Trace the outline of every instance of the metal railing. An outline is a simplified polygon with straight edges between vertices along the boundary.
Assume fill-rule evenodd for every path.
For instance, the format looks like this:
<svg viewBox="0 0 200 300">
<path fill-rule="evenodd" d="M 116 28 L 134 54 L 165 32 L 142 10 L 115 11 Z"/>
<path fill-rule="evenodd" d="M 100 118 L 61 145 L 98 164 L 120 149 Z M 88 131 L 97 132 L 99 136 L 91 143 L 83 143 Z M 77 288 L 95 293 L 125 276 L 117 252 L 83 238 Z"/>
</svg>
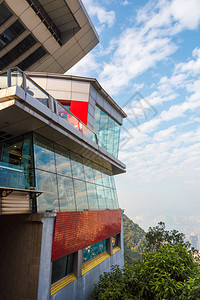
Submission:
<svg viewBox="0 0 200 300">
<path fill-rule="evenodd" d="M 53 112 L 66 121 L 69 125 L 74 127 L 78 131 L 83 133 L 85 136 L 89 138 L 97 144 L 98 144 L 98 139 L 96 133 L 93 131 L 62 105 L 41 87 L 22 71 L 18 68 L 14 68 L 4 72 L 0 72 L 0 90 L 6 88 L 13 86 L 18 86 L 22 88 L 25 92 L 29 94 L 35 99 L 47 107 Z"/>
</svg>

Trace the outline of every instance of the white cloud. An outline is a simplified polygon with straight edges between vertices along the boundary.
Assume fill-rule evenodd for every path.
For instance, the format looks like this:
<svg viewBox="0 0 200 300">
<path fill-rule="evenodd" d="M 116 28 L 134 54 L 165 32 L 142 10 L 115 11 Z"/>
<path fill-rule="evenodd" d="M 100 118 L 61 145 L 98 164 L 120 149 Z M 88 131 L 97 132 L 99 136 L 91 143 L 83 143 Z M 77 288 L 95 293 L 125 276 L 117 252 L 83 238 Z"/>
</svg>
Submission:
<svg viewBox="0 0 200 300">
<path fill-rule="evenodd" d="M 97 72 L 99 68 L 99 64 L 96 59 L 95 55 L 90 52 L 90 53 L 85 56 L 81 61 L 66 72 L 65 74 L 73 75 L 84 76 L 86 77 L 90 75 L 89 74 L 93 72 Z"/>
<path fill-rule="evenodd" d="M 128 4 L 132 4 L 127 0 L 123 0 L 125 1 L 122 1 L 122 5 L 125 6 L 130 5 Z"/>
<path fill-rule="evenodd" d="M 87 9 L 88 12 L 90 16 L 96 16 L 98 20 L 101 25 L 108 25 L 106 26 L 111 27 L 114 25 L 115 21 L 115 13 L 113 10 L 107 11 L 106 8 L 99 4 L 97 0 L 82 0 Z"/>
</svg>

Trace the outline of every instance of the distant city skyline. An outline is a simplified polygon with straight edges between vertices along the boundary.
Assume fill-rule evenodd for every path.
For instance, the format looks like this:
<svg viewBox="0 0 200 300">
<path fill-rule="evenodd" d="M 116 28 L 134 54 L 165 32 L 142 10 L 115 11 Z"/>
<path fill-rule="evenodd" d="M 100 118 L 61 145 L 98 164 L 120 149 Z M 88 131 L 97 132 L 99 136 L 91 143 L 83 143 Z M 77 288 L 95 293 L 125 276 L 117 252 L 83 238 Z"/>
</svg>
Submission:
<svg viewBox="0 0 200 300">
<path fill-rule="evenodd" d="M 126 175 L 116 177 L 120 206 L 125 209 L 125 213 L 141 226 L 140 222 L 136 221 L 136 216 L 143 216 L 147 221 L 165 215 L 167 219 L 174 215 L 186 217 L 200 215 L 200 186 L 199 182 L 200 174 L 200 81 L 200 47 L 199 43 L 200 29 L 200 0 L 133 0 L 82 0 L 90 16 L 96 27 L 100 37 L 100 44 L 89 54 L 67 73 L 92 77 L 97 77 L 100 83 L 119 105 L 123 107 L 128 116 L 121 133 L 122 146 L 119 158 L 126 163 L 127 167 Z"/>
</svg>

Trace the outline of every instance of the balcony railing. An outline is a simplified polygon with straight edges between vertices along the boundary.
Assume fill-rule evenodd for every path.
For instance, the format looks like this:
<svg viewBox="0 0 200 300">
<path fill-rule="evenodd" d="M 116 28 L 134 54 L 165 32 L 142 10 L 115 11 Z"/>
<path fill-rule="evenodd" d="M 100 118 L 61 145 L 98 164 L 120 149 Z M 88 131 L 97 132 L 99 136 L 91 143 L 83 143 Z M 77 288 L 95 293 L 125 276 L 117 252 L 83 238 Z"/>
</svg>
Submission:
<svg viewBox="0 0 200 300">
<path fill-rule="evenodd" d="M 22 88 L 25 92 L 29 94 L 35 99 L 47 107 L 53 112 L 66 121 L 69 125 L 74 127 L 78 131 L 83 133 L 85 136 L 89 138 L 97 144 L 98 144 L 97 134 L 93 131 L 63 106 L 55 99 L 28 76 L 18 68 L 14 68 L 4 72 L 0 72 L 0 89 L 4 89 L 13 86 L 18 86 Z"/>
</svg>

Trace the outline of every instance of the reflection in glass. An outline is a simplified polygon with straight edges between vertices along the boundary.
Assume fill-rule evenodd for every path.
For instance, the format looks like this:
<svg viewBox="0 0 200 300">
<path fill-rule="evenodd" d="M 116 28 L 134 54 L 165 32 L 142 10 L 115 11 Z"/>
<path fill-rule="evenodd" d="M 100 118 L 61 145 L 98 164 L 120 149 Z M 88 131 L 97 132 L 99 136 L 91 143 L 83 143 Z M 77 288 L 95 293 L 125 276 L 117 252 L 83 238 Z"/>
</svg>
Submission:
<svg viewBox="0 0 200 300">
<path fill-rule="evenodd" d="M 111 191 L 112 190 L 106 187 L 103 189 L 105 190 L 105 194 L 107 207 L 108 209 L 112 209 L 114 208 L 113 201 L 113 196 Z"/>
<path fill-rule="evenodd" d="M 83 157 L 84 168 L 85 176 L 85 180 L 93 183 L 94 181 L 94 174 L 92 162 L 84 158 Z"/>
<path fill-rule="evenodd" d="M 118 152 L 120 133 L 120 125 L 109 116 L 102 110 L 96 106 L 95 111 L 94 127 L 94 131 L 96 132 L 98 139 L 98 144 L 109 152 L 116 157 L 118 156 Z"/>
<path fill-rule="evenodd" d="M 70 152 L 70 156 L 72 161 L 71 162 L 72 166 L 72 170 L 73 178 L 82 179 L 80 180 L 85 180 L 84 176 L 83 161 L 81 156 L 72 152 Z"/>
<path fill-rule="evenodd" d="M 35 176 L 36 174 L 36 186 L 37 190 L 43 191 L 44 193 L 37 198 L 37 211 L 39 212 L 43 212 L 47 210 L 51 210 L 54 209 L 58 211 L 59 211 L 58 196 L 57 187 L 56 174 L 48 173 L 50 172 L 41 171 L 36 169 Z"/>
<path fill-rule="evenodd" d="M 57 173 L 60 174 L 67 176 L 72 177 L 71 164 L 70 155 L 68 150 L 60 146 L 56 145 L 55 146 L 55 153 L 56 165 Z"/>
<path fill-rule="evenodd" d="M 75 211 L 76 209 L 74 193 L 74 190 L 73 183 L 72 179 L 64 176 L 59 176 L 59 175 L 57 176 L 58 182 L 58 191 L 59 197 L 60 211 Z"/>
<path fill-rule="evenodd" d="M 99 209 L 98 202 L 97 193 L 95 185 L 91 183 L 88 182 L 86 183 L 87 191 L 89 205 L 89 209 L 92 210 L 97 210 Z"/>
<path fill-rule="evenodd" d="M 55 159 L 53 147 L 53 143 L 50 141 L 38 135 L 35 135 L 34 151 L 35 159 L 35 167 L 42 170 L 54 172 L 55 174 Z"/>
<path fill-rule="evenodd" d="M 78 180 L 74 179 L 74 188 L 75 196 L 76 200 L 77 210 L 89 210 L 87 195 L 86 190 L 86 183 L 83 181 Z"/>
<path fill-rule="evenodd" d="M 107 208 L 106 202 L 105 195 L 104 187 L 102 186 L 96 185 L 97 192 L 98 198 L 99 208 L 102 209 L 102 210 Z"/>
<path fill-rule="evenodd" d="M 106 251 L 106 240 L 103 240 L 103 241 L 96 243 L 83 249 L 83 263 L 84 263 Z"/>
<path fill-rule="evenodd" d="M 114 209 L 118 209 L 119 207 L 117 195 L 116 189 L 112 189 L 113 197 L 113 201 Z"/>
</svg>

